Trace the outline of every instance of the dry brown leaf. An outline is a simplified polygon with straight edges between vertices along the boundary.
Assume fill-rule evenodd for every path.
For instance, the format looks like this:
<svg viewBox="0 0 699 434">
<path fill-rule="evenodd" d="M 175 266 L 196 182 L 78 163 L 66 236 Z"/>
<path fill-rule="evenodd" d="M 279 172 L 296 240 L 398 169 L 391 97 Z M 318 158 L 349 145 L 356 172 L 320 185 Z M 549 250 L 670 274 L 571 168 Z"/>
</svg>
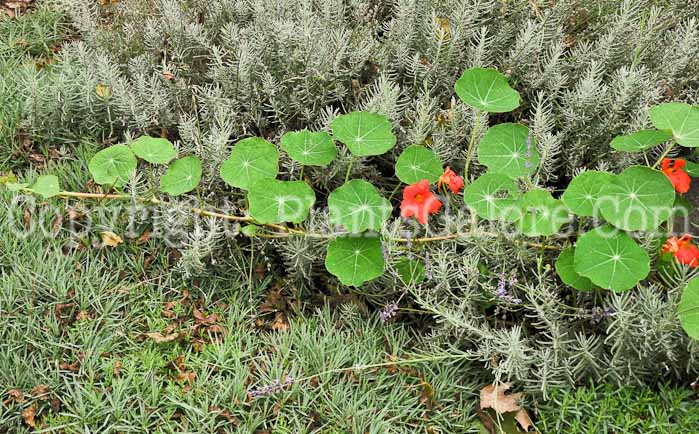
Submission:
<svg viewBox="0 0 699 434">
<path fill-rule="evenodd" d="M 4 401 L 3 402 L 4 405 L 7 405 L 11 403 L 21 403 L 25 402 L 24 396 L 22 391 L 19 389 L 12 389 L 8 391 L 8 398 Z"/>
<path fill-rule="evenodd" d="M 277 312 L 275 315 L 275 319 L 271 326 L 272 330 L 285 332 L 289 330 L 289 326 L 288 321 L 287 321 L 283 312 Z"/>
<path fill-rule="evenodd" d="M 36 423 L 35 419 L 36 413 L 36 405 L 34 402 L 32 405 L 23 410 L 22 415 L 22 417 L 25 423 L 29 426 L 33 428 L 36 428 Z"/>
<path fill-rule="evenodd" d="M 31 392 L 33 397 L 45 400 L 50 391 L 50 387 L 44 384 L 39 384 L 33 388 Z"/>
<path fill-rule="evenodd" d="M 520 409 L 515 415 L 515 419 L 519 424 L 522 429 L 527 433 L 532 426 L 533 428 L 533 423 L 526 409 Z"/>
<path fill-rule="evenodd" d="M 519 402 L 522 396 L 522 393 L 518 393 L 506 394 L 505 392 L 511 388 L 510 383 L 504 383 L 497 385 L 495 384 L 491 384 L 481 389 L 480 394 L 480 408 L 482 409 L 491 408 L 498 413 L 502 413 L 515 412 L 521 409 Z"/>
<path fill-rule="evenodd" d="M 120 373 L 120 370 L 122 366 L 122 364 L 121 360 L 116 360 L 113 367 L 113 374 L 115 377 L 119 377 Z"/>
<path fill-rule="evenodd" d="M 164 335 L 160 332 L 151 332 L 144 335 L 152 339 L 157 343 L 164 343 L 174 341 L 180 337 L 180 333 L 169 333 Z"/>
<path fill-rule="evenodd" d="M 101 238 L 104 245 L 111 247 L 115 247 L 123 243 L 123 239 L 118 235 L 113 232 L 109 231 L 105 231 L 100 233 Z"/>
<path fill-rule="evenodd" d="M 136 243 L 140 245 L 141 244 L 146 243 L 151 237 L 152 233 L 150 230 L 146 229 L 140 236 L 137 240 Z"/>
</svg>

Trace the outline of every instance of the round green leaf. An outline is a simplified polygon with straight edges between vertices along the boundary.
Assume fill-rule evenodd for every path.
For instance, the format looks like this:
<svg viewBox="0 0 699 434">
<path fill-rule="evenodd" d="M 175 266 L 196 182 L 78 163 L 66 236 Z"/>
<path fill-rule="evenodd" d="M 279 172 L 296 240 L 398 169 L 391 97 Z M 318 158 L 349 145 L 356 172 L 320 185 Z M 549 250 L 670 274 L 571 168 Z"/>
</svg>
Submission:
<svg viewBox="0 0 699 434">
<path fill-rule="evenodd" d="M 478 159 L 480 163 L 488 167 L 490 172 L 501 173 L 511 178 L 523 177 L 534 173 L 539 163 L 539 153 L 536 146 L 536 139 L 532 136 L 529 143 L 529 129 L 524 125 L 512 123 L 504 123 L 491 127 L 482 137 L 478 147 Z"/>
<path fill-rule="evenodd" d="M 60 192 L 59 179 L 54 175 L 43 175 L 38 177 L 31 189 L 35 193 L 45 198 L 49 198 L 55 196 Z"/>
<path fill-rule="evenodd" d="M 513 221 L 519 218 L 521 214 L 519 206 L 519 201 L 520 197 L 518 187 L 515 181 L 501 174 L 487 173 L 482 175 L 466 187 L 464 194 L 464 201 L 479 217 L 491 220 L 496 220 Z"/>
<path fill-rule="evenodd" d="M 330 221 L 336 224 L 342 224 L 350 233 L 358 233 L 369 229 L 379 231 L 392 212 L 392 208 L 390 202 L 381 196 L 374 186 L 365 180 L 351 180 L 331 193 L 328 198 Z"/>
<path fill-rule="evenodd" d="M 237 143 L 232 150 L 230 157 L 221 165 L 220 174 L 223 180 L 228 184 L 234 187 L 248 190 L 252 184 L 261 179 L 272 179 L 276 177 L 278 173 L 278 169 L 279 153 L 275 145 L 259 137 L 252 137 L 241 140 Z"/>
<path fill-rule="evenodd" d="M 173 196 L 181 195 L 195 189 L 201 180 L 202 170 L 201 162 L 196 156 L 186 156 L 172 163 L 160 179 L 160 190 Z"/>
<path fill-rule="evenodd" d="M 412 284 L 420 284 L 425 280 L 426 276 L 424 263 L 422 261 L 418 261 L 406 258 L 401 258 L 395 265 L 396 270 L 403 284 L 409 285 Z"/>
<path fill-rule="evenodd" d="M 604 186 L 612 182 L 616 175 L 610 173 L 590 170 L 592 171 L 586 171 L 574 177 L 560 198 L 566 206 L 574 213 L 579 216 L 592 216 L 599 212 L 598 208 L 601 191 Z"/>
<path fill-rule="evenodd" d="M 574 268 L 577 273 L 588 278 L 596 285 L 602 288 L 620 292 L 633 288 L 637 283 L 647 276 L 650 270 L 650 260 L 645 250 L 640 247 L 633 239 L 623 232 L 607 226 L 601 226 L 580 236 L 577 243 L 574 256 Z"/>
<path fill-rule="evenodd" d="M 678 314 L 682 327 L 691 338 L 699 340 L 699 278 L 694 278 L 688 282 L 683 292 L 678 308 Z"/>
<path fill-rule="evenodd" d="M 594 287 L 593 283 L 587 278 L 577 273 L 574 268 L 574 257 L 575 247 L 568 247 L 560 253 L 555 265 L 556 270 L 563 283 L 574 288 L 574 289 L 582 291 L 591 291 Z"/>
<path fill-rule="evenodd" d="M 442 163 L 432 150 L 420 145 L 413 145 L 406 148 L 401 154 L 397 160 L 395 166 L 396 175 L 402 183 L 413 184 L 425 179 L 432 183 L 437 182 L 442 174 L 443 170 Z"/>
<path fill-rule="evenodd" d="M 569 220 L 569 212 L 567 208 L 561 201 L 554 199 L 548 191 L 538 189 L 527 192 L 522 198 L 520 203 L 522 214 L 517 223 L 518 230 L 524 235 L 533 237 L 538 236 L 549 236 L 558 232 L 563 224 Z"/>
<path fill-rule="evenodd" d="M 672 138 L 671 134 L 665 131 L 653 130 L 644 130 L 625 135 L 616 137 L 612 140 L 611 147 L 617 150 L 628 152 L 638 152 L 649 149 L 662 143 L 663 143 Z"/>
<path fill-rule="evenodd" d="M 333 134 L 335 138 L 345 144 L 354 156 L 367 156 L 380 155 L 391 149 L 396 143 L 396 138 L 393 133 L 391 123 L 385 116 L 367 112 L 353 112 L 336 117 L 331 124 Z"/>
<path fill-rule="evenodd" d="M 337 152 L 335 145 L 330 135 L 325 132 L 313 132 L 305 130 L 294 132 L 288 132 L 283 135 L 280 142 L 281 148 L 288 153 L 291 158 L 303 165 L 316 166 L 327 166 L 335 159 Z"/>
<path fill-rule="evenodd" d="M 662 172 L 641 166 L 633 166 L 625 170 L 614 178 L 602 188 L 599 206 L 602 216 L 610 223 L 619 228 L 630 231 L 644 230 L 646 231 L 655 229 L 671 215 L 675 197 L 675 191 L 670 181 Z"/>
<path fill-rule="evenodd" d="M 325 265 L 328 271 L 339 279 L 342 284 L 356 287 L 360 286 L 365 282 L 376 278 L 382 275 L 384 268 L 384 260 L 380 238 L 368 236 L 355 236 L 353 237 L 340 237 L 333 240 L 328 244 Z"/>
<path fill-rule="evenodd" d="M 512 111 L 520 105 L 520 96 L 518 92 L 510 87 L 505 76 L 496 70 L 487 68 L 472 68 L 463 72 L 461 76 L 455 84 L 455 90 L 460 99 L 467 104 L 477 109 L 493 113 L 500 113 Z"/>
<path fill-rule="evenodd" d="M 688 160 L 684 160 L 686 161 L 685 172 L 692 177 L 699 177 L 699 163 L 696 163 Z"/>
<path fill-rule="evenodd" d="M 694 107 L 685 103 L 671 102 L 673 103 L 666 103 L 653 107 L 650 111 L 650 117 L 655 127 L 660 130 L 670 130 L 678 144 L 688 147 L 699 147 L 699 108 Z"/>
<path fill-rule="evenodd" d="M 115 187 L 121 187 L 125 185 L 131 175 L 136 168 L 137 162 L 136 158 L 130 148 L 123 144 L 117 144 L 100 151 L 93 156 L 88 165 L 89 170 L 95 182 L 101 185 L 107 185 Z"/>
<path fill-rule="evenodd" d="M 313 189 L 306 183 L 302 181 L 283 181 L 268 178 L 259 180 L 252 184 L 247 194 L 249 205 L 249 213 L 259 223 L 272 223 L 277 224 L 287 222 L 299 223 L 305 220 L 316 199 Z"/>
<path fill-rule="evenodd" d="M 177 153 L 172 143 L 168 140 L 164 138 L 157 138 L 149 136 L 141 136 L 131 144 L 131 148 L 136 156 L 152 164 L 165 164 L 169 162 L 177 156 Z"/>
</svg>

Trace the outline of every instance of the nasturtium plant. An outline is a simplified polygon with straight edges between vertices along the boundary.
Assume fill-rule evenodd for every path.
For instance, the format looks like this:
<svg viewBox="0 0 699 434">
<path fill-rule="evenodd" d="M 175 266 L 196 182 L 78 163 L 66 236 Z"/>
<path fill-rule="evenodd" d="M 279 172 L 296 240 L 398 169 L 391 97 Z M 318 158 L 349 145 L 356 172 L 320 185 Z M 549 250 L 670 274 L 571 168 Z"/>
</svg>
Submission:
<svg viewBox="0 0 699 434">
<path fill-rule="evenodd" d="M 260 223 L 265 224 L 269 223 L 278 224 L 286 222 L 300 223 L 306 219 L 310 209 L 316 201 L 315 192 L 305 181 L 283 181 L 274 179 L 264 178 L 253 183 L 247 194 L 250 216 Z"/>
<path fill-rule="evenodd" d="M 172 163 L 160 179 L 160 190 L 173 196 L 177 196 L 194 190 L 198 185 L 201 179 L 202 171 L 202 165 L 200 160 L 194 156 L 186 156 Z"/>
<path fill-rule="evenodd" d="M 574 270 L 580 275 L 588 278 L 594 284 L 602 288 L 620 292 L 630 289 L 647 276 L 650 270 L 650 260 L 646 251 L 642 248 L 626 233 L 605 225 L 596 228 L 580 236 L 575 249 L 574 260 Z"/>
<path fill-rule="evenodd" d="M 345 144 L 351 153 L 355 156 L 371 156 L 383 154 L 395 146 L 397 140 L 392 131 L 392 126 L 390 120 L 382 115 L 366 112 L 357 111 L 336 117 L 331 124 L 332 131 L 334 138 Z"/>
<path fill-rule="evenodd" d="M 660 104 L 654 107 L 650 110 L 650 117 L 655 127 L 660 130 L 670 131 L 677 143 L 683 146 L 690 147 L 699 147 L 699 108 L 690 105 L 685 103 L 672 102 Z"/>
<path fill-rule="evenodd" d="M 330 273 L 338 278 L 342 284 L 357 287 L 382 275 L 384 268 L 384 260 L 381 242 L 380 238 L 373 236 L 348 236 L 336 238 L 329 242 L 325 262 L 326 268 Z"/>
<path fill-rule="evenodd" d="M 261 179 L 274 179 L 278 173 L 279 152 L 275 145 L 259 137 L 251 137 L 239 141 L 233 148 L 230 157 L 221 165 L 220 172 L 220 176 L 225 182 L 233 187 L 240 188 L 244 190 L 248 190 L 252 184 Z"/>
<path fill-rule="evenodd" d="M 520 197 L 517 184 L 514 180 L 500 174 L 486 173 L 467 186 L 464 192 L 464 201 L 479 217 L 491 220 L 496 220 L 513 221 L 517 219 L 522 215 L 519 206 Z"/>
<path fill-rule="evenodd" d="M 575 289 L 581 291 L 589 291 L 595 288 L 591 280 L 579 274 L 575 271 L 574 264 L 575 247 L 570 246 L 561 251 L 555 264 L 555 268 L 562 282 Z"/>
<path fill-rule="evenodd" d="M 687 160 L 685 160 L 686 163 L 684 169 L 687 174 L 692 177 L 699 177 L 699 163 L 697 163 Z"/>
<path fill-rule="evenodd" d="M 566 206 L 560 201 L 552 197 L 551 193 L 545 190 L 535 189 L 524 194 L 520 202 L 521 211 L 521 215 L 517 223 L 518 230 L 523 234 L 527 236 L 551 236 L 560 230 L 561 226 L 569 220 L 569 212 Z"/>
<path fill-rule="evenodd" d="M 608 222 L 617 227 L 628 231 L 653 230 L 670 217 L 675 199 L 675 192 L 671 183 L 664 174 L 659 171 L 644 166 L 633 166 L 626 169 L 620 174 L 612 178 L 611 182 L 606 183 L 602 189 L 599 207 L 602 215 Z"/>
<path fill-rule="evenodd" d="M 666 131 L 656 130 L 642 130 L 629 134 L 615 137 L 610 144 L 611 147 L 617 150 L 628 152 L 638 152 L 646 150 L 670 140 L 673 135 Z"/>
<path fill-rule="evenodd" d="M 131 148 L 136 156 L 152 164 L 167 164 L 177 156 L 177 153 L 172 143 L 168 140 L 164 138 L 157 138 L 149 136 L 142 136 L 131 143 Z"/>
<path fill-rule="evenodd" d="M 304 130 L 286 133 L 281 137 L 280 146 L 293 159 L 302 165 L 313 166 L 327 166 L 336 158 L 337 150 L 331 136 L 325 132 L 313 132 L 304 129 Z"/>
<path fill-rule="evenodd" d="M 395 166 L 396 175 L 401 182 L 408 184 L 413 184 L 425 179 L 432 183 L 437 182 L 442 174 L 443 170 L 442 163 L 432 150 L 424 146 L 417 145 L 413 145 L 406 148 L 401 154 L 397 160 Z"/>
<path fill-rule="evenodd" d="M 492 127 L 484 134 L 478 146 L 478 161 L 487 167 L 490 172 L 499 173 L 512 178 L 524 177 L 533 174 L 537 168 L 540 157 L 536 145 L 535 137 L 529 135 L 529 129 L 524 125 L 512 123 L 504 123 Z"/>
<path fill-rule="evenodd" d="M 88 168 L 94 180 L 97 184 L 120 188 L 124 186 L 136 168 L 137 164 L 136 158 L 132 151 L 127 145 L 121 144 L 117 144 L 104 149 L 95 154 L 89 162 Z"/>
<path fill-rule="evenodd" d="M 331 223 L 343 225 L 350 233 L 358 233 L 368 230 L 379 231 L 392 212 L 392 207 L 389 201 L 382 197 L 374 186 L 367 181 L 356 179 L 346 183 L 332 192 L 328 198 L 329 215 Z"/>
<path fill-rule="evenodd" d="M 590 170 L 579 174 L 573 178 L 560 198 L 566 206 L 575 214 L 579 216 L 592 216 L 599 213 L 599 208 L 601 193 L 604 186 L 612 182 L 616 175 L 606 172 Z"/>
<path fill-rule="evenodd" d="M 494 113 L 500 113 L 512 111 L 520 105 L 520 96 L 518 92 L 510 87 L 505 76 L 496 70 L 489 68 L 472 68 L 463 72 L 461 76 L 455 84 L 455 91 L 461 100 L 467 104 L 479 110 Z"/>
<path fill-rule="evenodd" d="M 423 262 L 407 258 L 401 258 L 395 265 L 396 270 L 403 284 L 408 285 L 416 285 L 422 283 L 426 278 L 425 266 Z"/>
<path fill-rule="evenodd" d="M 38 177 L 34 184 L 32 185 L 31 190 L 35 193 L 39 195 L 44 198 L 49 198 L 58 195 L 60 191 L 59 180 L 55 175 L 43 175 Z"/>
<path fill-rule="evenodd" d="M 689 336 L 694 339 L 699 340 L 699 278 L 694 278 L 688 282 L 683 291 L 678 307 L 678 314 L 682 327 Z"/>
</svg>

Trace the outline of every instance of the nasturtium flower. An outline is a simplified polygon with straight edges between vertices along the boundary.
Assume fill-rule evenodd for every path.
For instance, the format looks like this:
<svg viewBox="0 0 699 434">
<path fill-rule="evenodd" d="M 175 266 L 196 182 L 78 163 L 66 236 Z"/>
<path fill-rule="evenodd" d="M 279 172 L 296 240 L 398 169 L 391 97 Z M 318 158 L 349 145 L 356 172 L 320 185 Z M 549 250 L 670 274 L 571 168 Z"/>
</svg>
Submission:
<svg viewBox="0 0 699 434">
<path fill-rule="evenodd" d="M 454 194 L 458 194 L 464 185 L 464 181 L 462 177 L 458 176 L 448 165 L 440 177 L 438 181 L 438 187 L 442 187 L 442 185 L 448 185 L 448 186 Z"/>
<path fill-rule="evenodd" d="M 422 224 L 426 224 L 430 213 L 433 214 L 438 212 L 442 204 L 430 190 L 429 181 L 424 179 L 416 183 L 405 187 L 403 194 L 403 199 L 400 206 L 401 210 L 401 217 L 406 218 L 413 216 Z"/>
<path fill-rule="evenodd" d="M 666 175 L 673 185 L 676 191 L 680 193 L 685 193 L 690 189 L 691 178 L 683 169 L 687 162 L 683 159 L 671 159 L 665 158 L 662 161 L 661 171 Z"/>
<path fill-rule="evenodd" d="M 679 238 L 675 236 L 668 239 L 662 247 L 661 251 L 664 253 L 669 253 L 673 254 L 677 261 L 685 265 L 695 268 L 699 267 L 699 248 L 693 244 L 692 244 L 690 235 L 684 235 Z"/>
</svg>

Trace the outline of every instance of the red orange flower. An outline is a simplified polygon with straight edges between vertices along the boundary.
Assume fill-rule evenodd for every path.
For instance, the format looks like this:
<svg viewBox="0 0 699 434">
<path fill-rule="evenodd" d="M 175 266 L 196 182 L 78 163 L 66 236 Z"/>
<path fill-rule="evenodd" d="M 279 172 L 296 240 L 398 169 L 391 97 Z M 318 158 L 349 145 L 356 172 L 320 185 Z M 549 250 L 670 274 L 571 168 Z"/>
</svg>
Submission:
<svg viewBox="0 0 699 434">
<path fill-rule="evenodd" d="M 447 166 L 444 172 L 440 177 L 438 183 L 438 187 L 441 187 L 443 185 L 448 185 L 451 190 L 454 194 L 458 194 L 461 189 L 464 185 L 464 180 L 459 176 L 448 166 Z"/>
<path fill-rule="evenodd" d="M 673 160 L 666 158 L 662 160 L 661 170 L 669 179 L 678 193 L 685 193 L 690 189 L 691 177 L 685 172 L 683 168 L 686 164 L 685 159 L 677 159 Z"/>
<path fill-rule="evenodd" d="M 699 266 L 699 248 L 691 243 L 691 235 L 683 235 L 680 239 L 675 236 L 668 239 L 662 247 L 661 251 L 664 253 L 672 253 L 678 262 L 689 266 L 695 268 Z"/>
<path fill-rule="evenodd" d="M 430 190 L 429 184 L 428 180 L 424 179 L 414 184 L 407 186 L 403 192 L 403 199 L 400 206 L 401 210 L 401 215 L 404 219 L 414 215 L 421 224 L 426 224 L 428 219 L 429 215 L 438 212 L 442 204 Z"/>
</svg>

